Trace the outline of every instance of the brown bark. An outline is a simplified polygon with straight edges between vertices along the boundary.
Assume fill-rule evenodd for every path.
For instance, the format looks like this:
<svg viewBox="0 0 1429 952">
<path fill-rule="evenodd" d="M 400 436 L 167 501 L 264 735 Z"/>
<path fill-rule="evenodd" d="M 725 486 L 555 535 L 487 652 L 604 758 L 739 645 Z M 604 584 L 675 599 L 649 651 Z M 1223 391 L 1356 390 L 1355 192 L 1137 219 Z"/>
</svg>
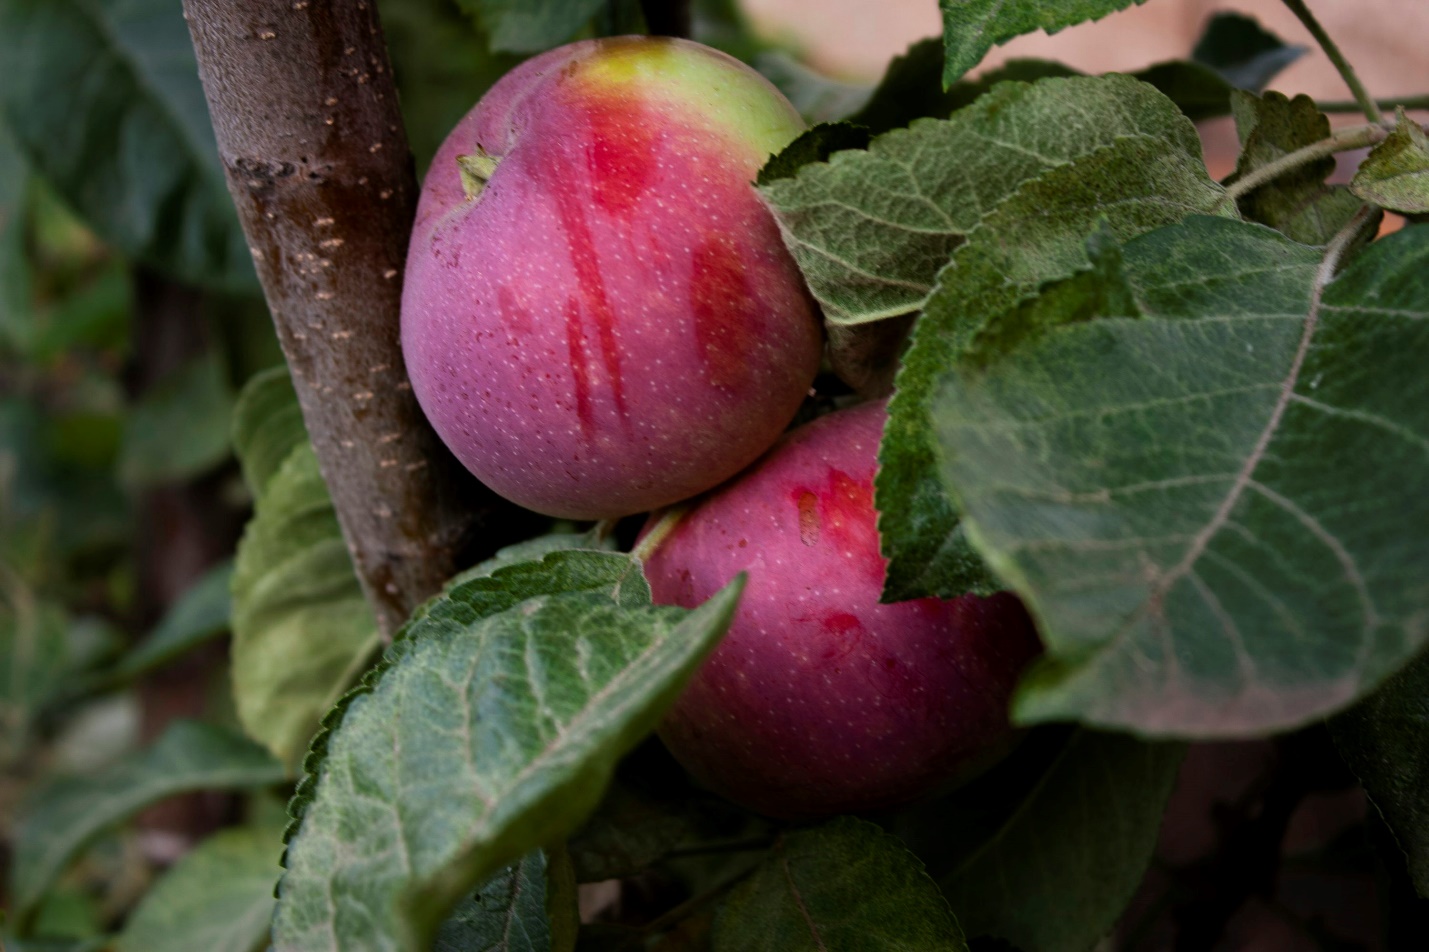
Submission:
<svg viewBox="0 0 1429 952">
<path fill-rule="evenodd" d="M 381 26 L 373 0 L 185 0 L 184 6 L 228 182 L 274 319 L 309 431 L 360 579 L 384 631 L 390 634 L 455 571 L 458 552 L 478 521 L 491 518 L 501 504 L 450 456 L 424 418 L 410 388 L 399 345 L 399 309 L 405 253 L 418 191 Z"/>
</svg>

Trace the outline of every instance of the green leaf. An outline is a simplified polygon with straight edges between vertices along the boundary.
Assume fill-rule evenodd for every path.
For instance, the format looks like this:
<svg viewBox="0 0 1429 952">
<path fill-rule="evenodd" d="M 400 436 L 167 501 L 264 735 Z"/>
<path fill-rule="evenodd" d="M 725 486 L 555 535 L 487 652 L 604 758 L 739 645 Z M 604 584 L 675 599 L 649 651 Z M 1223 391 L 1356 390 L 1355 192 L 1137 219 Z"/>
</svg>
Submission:
<svg viewBox="0 0 1429 952">
<path fill-rule="evenodd" d="M 23 753 L 29 742 L 33 723 L 42 706 L 49 701 L 63 682 L 69 666 L 66 638 L 67 616 L 61 607 L 39 599 L 33 591 L 0 560 L 0 765 L 9 765 Z"/>
<path fill-rule="evenodd" d="M 228 458 L 230 450 L 229 429 L 234 399 L 219 352 L 211 348 L 178 369 L 148 392 L 127 414 L 119 470 L 126 481 L 142 485 L 186 480 L 210 470 Z"/>
<path fill-rule="evenodd" d="M 1275 75 L 1306 52 L 1304 46 L 1288 46 L 1280 39 L 1264 30 L 1253 19 L 1234 13 L 1221 13 L 1212 17 L 1190 61 L 1170 61 L 1156 64 L 1133 74 L 1163 91 L 1193 121 L 1230 114 L 1232 90 L 1239 88 L 1257 93 Z"/>
<path fill-rule="evenodd" d="M 490 48 L 494 51 L 517 53 L 537 53 L 567 42 L 601 10 L 604 0 L 457 0 L 460 7 L 478 18 L 490 35 Z"/>
<path fill-rule="evenodd" d="M 912 43 L 905 52 L 891 60 L 882 77 L 861 108 L 847 117 L 850 122 L 867 128 L 876 134 L 907 126 L 915 119 L 924 117 L 945 118 L 955 109 L 942 85 L 943 47 L 940 37 L 930 37 Z"/>
<path fill-rule="evenodd" d="M 652 605 L 638 563 L 625 556 L 594 552 L 558 552 L 537 563 L 521 563 L 462 584 L 418 610 L 380 663 L 328 718 L 305 764 L 309 772 L 297 795 L 275 930 L 276 945 L 283 950 L 336 949 L 358 941 L 367 948 L 425 949 L 441 920 L 466 890 L 534 847 L 558 841 L 578 826 L 598 803 L 617 759 L 649 731 L 730 622 L 742 580 L 694 611 Z"/>
<path fill-rule="evenodd" d="M 1127 76 L 1101 78 L 1048 79 L 1033 84 L 1005 83 L 946 121 L 925 120 L 878 137 L 866 152 L 838 152 L 829 162 L 805 166 L 795 178 L 778 180 L 762 189 L 777 218 L 785 240 L 831 324 L 855 324 L 916 312 L 933 290 L 937 274 L 979 220 L 1026 181 L 1131 134 L 1163 137 L 1199 156 L 1200 145 L 1193 126 L 1158 91 Z"/>
<path fill-rule="evenodd" d="M 1183 745 L 1171 743 L 1150 744 L 1126 736 L 1077 731 L 1054 763 L 996 829 L 986 830 L 986 840 L 939 881 L 967 936 L 993 935 L 1008 940 L 1024 952 L 1085 952 L 1112 930 L 1137 888 L 1151 858 L 1164 810 L 1182 759 Z"/>
<path fill-rule="evenodd" d="M 1336 745 L 1363 784 L 1406 856 L 1411 878 L 1419 895 L 1429 899 L 1429 655 L 1422 655 L 1366 699 L 1329 721 Z"/>
<path fill-rule="evenodd" d="M 187 651 L 228 631 L 231 611 L 230 586 L 234 570 L 232 562 L 226 561 L 211 569 L 188 589 L 168 611 L 157 627 L 132 651 L 121 660 L 108 677 L 120 681 L 131 679 L 165 664 Z"/>
<path fill-rule="evenodd" d="M 928 595 L 950 597 L 991 586 L 958 521 L 958 507 L 937 478 L 930 401 L 936 377 L 970 344 L 989 319 L 1036 289 L 1041 282 L 1071 273 L 1086 262 L 1085 239 L 1103 218 L 1119 240 L 1212 208 L 1224 192 L 1207 177 L 1193 127 L 1159 94 L 1154 94 L 1175 138 L 1129 135 L 1028 182 L 983 219 L 938 278 L 938 289 L 927 303 L 898 376 L 880 453 L 881 466 L 875 482 L 884 555 L 890 559 L 883 598 L 886 602 Z"/>
<path fill-rule="evenodd" d="M 112 938 L 108 936 L 96 936 L 72 939 L 60 938 L 28 938 L 21 940 L 0 928 L 0 940 L 6 943 L 4 947 L 9 952 L 106 952 L 111 946 Z"/>
<path fill-rule="evenodd" d="M 16 829 L 11 882 L 16 918 L 22 921 L 55 878 L 96 836 L 145 807 L 176 794 L 197 790 L 251 788 L 278 783 L 284 778 L 282 768 L 268 754 L 245 739 L 212 725 L 182 721 L 174 722 L 155 744 L 92 776 L 60 779 L 35 792 Z"/>
<path fill-rule="evenodd" d="M 261 497 L 266 491 L 269 481 L 296 448 L 307 443 L 308 438 L 291 378 L 285 366 L 278 366 L 255 374 L 245 385 L 233 409 L 231 440 L 243 470 L 244 477 L 255 497 Z"/>
<path fill-rule="evenodd" d="M 1325 245 L 1363 205 L 1345 187 L 1325 185 L 1325 178 L 1336 169 L 1334 157 L 1326 157 L 1300 167 L 1247 194 L 1239 200 L 1240 211 L 1247 219 L 1267 224 L 1302 244 Z M 1230 101 L 1243 149 L 1235 172 L 1227 184 L 1290 153 L 1330 136 L 1330 123 L 1310 98 L 1300 94 L 1292 100 L 1277 92 L 1268 92 L 1261 97 L 1235 90 Z"/>
<path fill-rule="evenodd" d="M 939 0 L 943 16 L 943 35 L 946 60 L 943 75 L 944 85 L 949 86 L 977 64 L 991 48 L 1021 35 L 1040 29 L 1050 34 L 1084 21 L 1097 19 L 1145 0 Z"/>
<path fill-rule="evenodd" d="M 1429 523 L 1429 502 L 1417 480 L 1429 452 L 1429 386 L 1416 357 L 1429 347 L 1429 229 L 1412 227 L 1373 244 L 1324 288 L 1320 252 L 1255 225 L 1197 216 L 1127 243 L 1116 262 L 990 315 L 988 342 L 976 361 L 960 360 L 945 375 L 934 408 L 943 477 L 963 507 L 965 527 L 996 572 L 1020 594 L 1038 620 L 1047 655 L 1020 685 L 1013 712 L 1021 722 L 1071 719 L 1149 734 L 1203 737 L 1257 736 L 1317 719 L 1359 698 L 1405 663 L 1429 638 L 1429 561 L 1419 528 Z M 998 341 L 994 329 L 1019 325 L 1032 330 Z"/>
<path fill-rule="evenodd" d="M 1198 120 L 1229 113 L 1229 94 L 1234 87 L 1258 91 L 1275 75 L 1306 52 L 1306 47 L 1288 45 L 1263 29 L 1252 19 L 1231 12 L 1213 16 L 1190 61 L 1177 60 L 1155 64 L 1132 75 L 1162 90 L 1190 119 Z M 894 125 L 904 125 L 916 115 L 942 115 L 969 102 L 999 79 L 1034 79 L 1054 75 L 1073 75 L 1077 72 L 1059 64 L 1030 60 L 1014 60 L 974 82 L 962 81 L 942 92 L 943 49 L 938 41 L 926 41 L 932 48 L 919 48 L 916 62 L 895 63 L 863 112 L 877 115 L 882 109 L 904 117 Z M 852 118 L 881 132 L 885 128 L 861 115 Z M 905 79 L 904 85 L 885 88 L 895 76 Z"/>
<path fill-rule="evenodd" d="M 0 941 L 4 941 L 7 952 L 106 952 L 111 946 L 112 938 L 108 936 L 95 936 L 79 939 L 51 938 L 33 938 L 19 939 L 0 929 Z"/>
<path fill-rule="evenodd" d="M 1253 18 L 1232 12 L 1219 12 L 1212 17 L 1191 55 L 1193 60 L 1216 71 L 1232 86 L 1258 93 L 1270 79 L 1308 51 L 1304 46 L 1288 45 L 1278 37 L 1262 28 Z"/>
<path fill-rule="evenodd" d="M 245 731 L 287 764 L 296 764 L 318 727 L 320 719 L 359 673 L 358 667 L 379 645 L 375 620 L 364 596 L 312 448 L 305 441 L 292 449 L 286 461 L 266 482 L 238 549 L 232 585 L 233 610 L 232 675 L 236 711 Z"/>
<path fill-rule="evenodd" d="M 551 952 L 551 930 L 546 911 L 547 862 L 544 852 L 538 849 L 527 853 L 512 865 L 495 873 L 471 895 L 463 899 L 437 930 L 431 952 Z"/>
<path fill-rule="evenodd" d="M 1136 73 L 1136 77 L 1154 86 L 1175 103 L 1188 118 L 1194 121 L 1225 115 L 1230 112 L 1230 96 L 1234 87 L 1218 72 L 1200 63 L 1177 60 L 1154 64 Z"/>
<path fill-rule="evenodd" d="M 615 541 L 612 536 L 602 540 L 597 538 L 595 529 L 584 533 L 551 533 L 533 538 L 499 549 L 495 555 L 460 573 L 446 584 L 448 590 L 474 578 L 491 576 L 499 569 L 524 562 L 539 561 L 551 553 L 573 550 L 615 551 Z"/>
<path fill-rule="evenodd" d="M 942 38 L 932 37 L 912 43 L 905 53 L 893 59 L 863 107 L 848 117 L 848 121 L 868 127 L 875 135 L 910 125 L 913 120 L 926 117 L 944 119 L 953 112 L 970 104 L 998 83 L 1006 81 L 1032 82 L 1048 78 L 1061 78 L 1084 75 L 1077 70 L 1057 62 L 1026 58 L 1011 59 L 996 69 L 988 71 L 975 80 L 962 80 L 945 89 L 942 80 L 944 58 Z"/>
<path fill-rule="evenodd" d="M 274 885 L 279 875 L 282 850 L 281 827 L 245 827 L 221 831 L 204 840 L 158 880 L 131 913 L 115 943 L 116 952 L 253 952 L 266 947 L 274 906 Z"/>
<path fill-rule="evenodd" d="M 35 911 L 30 931 L 42 937 L 41 942 L 57 941 L 67 945 L 72 942 L 92 942 L 103 937 L 102 913 L 98 898 L 80 887 L 65 883 L 49 890 Z"/>
<path fill-rule="evenodd" d="M 667 855 L 683 841 L 697 833 L 695 812 L 687 800 L 658 799 L 617 780 L 610 787 L 604 799 L 583 827 L 569 839 L 567 848 L 573 864 L 575 879 L 584 883 L 635 876 Z"/>
<path fill-rule="evenodd" d="M 35 308 L 25 343 L 26 358 L 37 363 L 55 363 L 74 349 L 83 347 L 120 353 L 126 350 L 133 298 L 130 266 L 117 258 L 111 260 L 91 276 L 87 274 L 81 286 L 67 289 L 61 298 L 51 305 Z"/>
<path fill-rule="evenodd" d="M 31 275 L 25 240 L 26 204 L 30 176 L 25 161 L 0 114 L 0 355 L 6 350 L 24 352 L 27 348 L 32 324 Z"/>
<path fill-rule="evenodd" d="M 1387 209 L 1403 213 L 1414 214 L 1429 212 L 1429 140 L 1420 124 L 1408 117 L 1402 107 L 1398 111 L 1398 120 L 1395 128 L 1388 138 L 1373 149 L 1361 165 L 1350 184 L 1350 188 L 1358 197 Z"/>
<path fill-rule="evenodd" d="M 1002 81 L 1033 82 L 1043 79 L 1082 76 L 1079 71 L 1058 62 L 1028 58 L 1011 59 L 996 69 L 983 73 L 977 80 L 962 80 L 944 90 L 942 82 L 943 53 L 941 40 L 935 37 L 914 43 L 903 56 L 895 58 L 863 108 L 849 117 L 849 121 L 869 127 L 875 134 L 910 125 L 913 120 L 924 117 L 946 118 L 957 110 L 969 105 Z"/>
<path fill-rule="evenodd" d="M 178 4 L 167 0 L 0 0 L 0 109 L 32 167 L 43 174 L 109 245 L 186 281 L 246 291 L 257 290 L 251 259 L 226 187 L 187 30 Z"/>
<path fill-rule="evenodd" d="M 861 396 L 871 398 L 886 396 L 891 392 L 900 357 L 907 343 L 916 316 L 910 314 L 875 322 L 855 325 L 830 324 L 826 326 L 826 359 L 831 370 Z"/>
<path fill-rule="evenodd" d="M 835 152 L 847 150 L 864 150 L 869 146 L 870 136 L 868 129 L 845 122 L 825 122 L 814 126 L 802 133 L 779 153 L 769 159 L 759 173 L 755 184 L 763 186 L 779 180 L 794 177 L 800 169 L 809 164 L 827 162 Z"/>
<path fill-rule="evenodd" d="M 845 950 L 905 950 L 911 952 L 966 952 L 967 946 L 959 926 L 922 864 L 900 841 L 869 822 L 841 816 L 819 827 L 787 834 L 776 843 L 769 857 L 728 896 L 716 920 L 712 941 L 715 952 L 838 952 Z"/>
</svg>

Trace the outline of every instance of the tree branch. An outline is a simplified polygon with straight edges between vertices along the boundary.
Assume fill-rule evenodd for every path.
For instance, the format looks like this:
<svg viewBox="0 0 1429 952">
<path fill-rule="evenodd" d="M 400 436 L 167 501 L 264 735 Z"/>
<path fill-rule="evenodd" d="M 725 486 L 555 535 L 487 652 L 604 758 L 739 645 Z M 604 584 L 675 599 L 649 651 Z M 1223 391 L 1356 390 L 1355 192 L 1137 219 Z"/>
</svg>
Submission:
<svg viewBox="0 0 1429 952">
<path fill-rule="evenodd" d="M 455 571 L 459 551 L 474 528 L 507 508 L 456 463 L 429 427 L 410 389 L 399 345 L 399 312 L 404 259 L 418 191 L 378 13 L 372 0 L 185 0 L 184 5 L 223 165 L 298 394 L 304 417 L 359 577 L 383 631 L 389 635 Z M 493 550 L 502 540 L 485 538 Z"/>
</svg>

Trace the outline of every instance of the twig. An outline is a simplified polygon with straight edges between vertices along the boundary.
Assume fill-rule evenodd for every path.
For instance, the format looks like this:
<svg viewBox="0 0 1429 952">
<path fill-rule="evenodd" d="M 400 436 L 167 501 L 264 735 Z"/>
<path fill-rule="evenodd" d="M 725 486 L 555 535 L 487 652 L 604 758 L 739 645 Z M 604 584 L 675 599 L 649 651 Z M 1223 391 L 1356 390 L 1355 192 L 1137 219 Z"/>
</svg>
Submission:
<svg viewBox="0 0 1429 952">
<path fill-rule="evenodd" d="M 1370 97 L 1354 70 L 1335 43 L 1308 8 L 1303 0 L 1282 0 L 1306 27 L 1330 59 L 1348 86 L 1359 108 L 1370 122 L 1378 124 L 1384 121 L 1382 112 L 1374 99 Z"/>
<path fill-rule="evenodd" d="M 1239 198 L 1280 176 L 1307 164 L 1340 152 L 1375 145 L 1388 137 L 1390 131 L 1380 124 L 1368 124 L 1342 129 L 1322 140 L 1289 153 L 1249 173 L 1228 186 L 1225 193 L 1215 204 L 1213 211 Z"/>
<path fill-rule="evenodd" d="M 1429 110 L 1429 94 L 1395 98 L 1386 98 L 1375 100 L 1376 106 L 1384 112 L 1393 112 L 1400 107 L 1410 110 Z M 1363 109 L 1360 103 L 1352 100 L 1316 102 L 1316 106 L 1322 113 L 1346 113 L 1359 112 Z"/>
</svg>

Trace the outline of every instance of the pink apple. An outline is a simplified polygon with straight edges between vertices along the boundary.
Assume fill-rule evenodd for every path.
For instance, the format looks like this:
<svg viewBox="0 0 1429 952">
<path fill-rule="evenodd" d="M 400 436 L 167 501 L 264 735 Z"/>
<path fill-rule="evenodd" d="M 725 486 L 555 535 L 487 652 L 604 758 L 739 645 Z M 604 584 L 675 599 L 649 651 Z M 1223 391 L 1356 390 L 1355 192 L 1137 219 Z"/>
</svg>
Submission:
<svg viewBox="0 0 1429 952">
<path fill-rule="evenodd" d="M 1012 593 L 879 604 L 886 563 L 880 554 L 873 495 L 877 450 L 886 415 L 884 402 L 834 412 L 794 431 L 739 478 L 697 503 L 649 558 L 645 569 L 657 602 L 692 607 L 709 598 L 741 570 L 749 576 L 735 619 L 721 644 L 696 674 L 663 722 L 660 735 L 677 759 L 704 785 L 753 810 L 776 817 L 805 818 L 898 805 L 949 786 L 1006 749 L 1011 733 L 1006 713 L 1013 683 L 1040 646 L 1030 618 Z"/>
<path fill-rule="evenodd" d="M 731 477 L 769 447 L 789 423 L 817 370 L 823 340 L 810 296 L 752 182 L 761 165 L 804 128 L 794 108 L 759 74 L 720 52 L 680 39 L 624 38 L 576 42 L 531 59 L 501 79 L 449 135 L 424 183 L 407 263 L 402 312 L 402 345 L 415 394 L 444 442 L 478 478 L 511 501 L 550 515 L 580 519 L 615 517 L 686 499 Z"/>
</svg>

